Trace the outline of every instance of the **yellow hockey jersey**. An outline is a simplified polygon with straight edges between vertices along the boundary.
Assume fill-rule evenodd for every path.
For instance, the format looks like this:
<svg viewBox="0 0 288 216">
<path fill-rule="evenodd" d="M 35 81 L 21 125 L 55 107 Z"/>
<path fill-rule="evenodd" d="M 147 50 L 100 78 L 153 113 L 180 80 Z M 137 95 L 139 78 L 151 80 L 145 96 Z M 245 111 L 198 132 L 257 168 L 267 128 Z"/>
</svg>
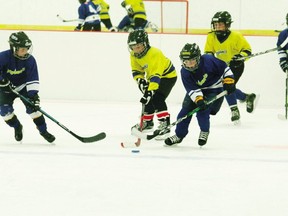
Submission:
<svg viewBox="0 0 288 216">
<path fill-rule="evenodd" d="M 109 4 L 107 3 L 103 0 L 93 0 L 91 1 L 95 4 L 97 4 L 101 6 L 100 17 L 102 19 L 110 19 L 110 16 L 108 12 L 109 10 Z"/>
<path fill-rule="evenodd" d="M 146 12 L 145 7 L 143 1 L 144 0 L 126 0 L 124 1 L 127 7 L 128 6 L 130 5 L 134 13 L 133 14 L 133 18 L 141 18 L 146 20 L 147 16 L 146 18 Z"/>
<path fill-rule="evenodd" d="M 177 76 L 175 68 L 170 60 L 166 57 L 164 55 L 160 49 L 153 47 L 151 47 L 146 54 L 146 55 L 141 58 L 140 59 L 135 57 L 132 52 L 130 56 L 130 60 L 133 78 L 136 80 L 137 78 L 141 78 L 146 79 L 149 83 L 148 90 L 156 90 L 158 89 L 161 78 L 173 78 Z"/>
<path fill-rule="evenodd" d="M 233 56 L 237 54 L 241 54 L 242 56 L 246 56 L 250 55 L 252 51 L 250 45 L 240 32 L 232 31 L 228 37 L 224 42 L 220 43 L 216 36 L 215 32 L 208 33 L 204 50 L 204 53 L 211 53 L 215 55 L 218 58 L 226 62 L 227 64 L 231 60 Z"/>
</svg>

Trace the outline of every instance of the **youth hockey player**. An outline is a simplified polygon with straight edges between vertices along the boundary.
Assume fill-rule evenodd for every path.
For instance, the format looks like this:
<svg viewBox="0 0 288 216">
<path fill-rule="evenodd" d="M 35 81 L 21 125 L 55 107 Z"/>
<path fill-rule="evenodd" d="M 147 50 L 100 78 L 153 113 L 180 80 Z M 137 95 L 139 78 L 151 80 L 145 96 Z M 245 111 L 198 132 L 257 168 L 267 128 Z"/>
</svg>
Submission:
<svg viewBox="0 0 288 216">
<path fill-rule="evenodd" d="M 286 73 L 288 70 L 288 45 L 287 43 L 284 47 L 278 50 L 279 62 L 279 64 L 282 70 Z M 277 44 L 278 48 L 288 37 L 288 28 L 287 28 L 280 32 L 280 34 L 278 36 Z M 287 12 L 286 19 L 286 23 L 288 27 L 288 14 Z"/>
<path fill-rule="evenodd" d="M 102 0 L 92 0 L 92 2 L 96 5 L 100 5 L 101 9 L 100 13 L 100 17 L 101 21 L 109 31 L 114 32 L 117 30 L 115 27 L 113 27 L 110 16 L 109 11 L 110 6 L 109 5 L 106 1 Z"/>
<path fill-rule="evenodd" d="M 80 5 L 78 9 L 79 20 L 79 24 L 76 26 L 74 30 L 76 31 L 80 31 L 82 28 L 82 31 L 101 31 L 101 26 L 100 13 L 101 9 L 100 5 L 94 4 L 93 2 L 84 0 L 79 0 Z"/>
<path fill-rule="evenodd" d="M 198 45 L 194 43 L 193 44 L 187 43 L 182 49 L 180 53 L 180 58 L 182 62 L 181 74 L 182 82 L 186 90 L 186 94 L 182 103 L 182 108 L 177 116 L 177 120 L 183 117 L 196 108 L 200 106 L 201 110 L 197 112 L 196 116 L 200 129 L 200 133 L 198 143 L 201 147 L 207 143 L 210 127 L 210 115 L 216 115 L 220 108 L 224 98 L 221 98 L 209 105 L 206 104 L 206 100 L 215 96 L 226 89 L 229 95 L 235 91 L 235 83 L 233 73 L 224 61 L 218 59 L 212 55 L 208 55 L 206 54 L 201 56 L 201 52 Z M 176 144 L 181 143 L 188 133 L 188 129 L 192 118 L 191 116 L 176 124 L 175 134 L 165 140 L 165 144 L 170 146 Z"/>
<path fill-rule="evenodd" d="M 41 112 L 37 111 L 37 107 L 40 107 L 40 99 L 38 94 L 39 88 L 39 78 L 36 60 L 31 54 L 32 52 L 32 42 L 24 32 L 20 31 L 21 32 L 12 33 L 9 38 L 10 49 L 5 51 L 0 52 L 0 114 L 8 125 L 14 128 L 15 137 L 16 141 L 21 141 L 23 137 L 22 126 L 14 112 L 13 102 L 18 96 L 11 91 L 10 87 L 14 88 L 18 92 L 31 100 L 35 106 L 32 107 L 24 101 L 22 101 L 26 107 L 26 113 L 29 114 L 40 133 L 48 142 L 53 142 L 56 138 L 47 131 L 47 126 L 44 117 Z"/>
<path fill-rule="evenodd" d="M 134 25 L 134 29 L 144 29 L 147 23 L 147 20 L 145 6 L 143 0 L 124 0 L 121 4 L 121 6 L 125 8 L 129 16 L 133 19 Z"/>
<path fill-rule="evenodd" d="M 127 14 L 120 22 L 118 26 L 117 25 L 117 30 L 121 32 L 130 32 L 134 30 L 135 30 L 135 24 L 133 19 L 133 15 Z M 144 29 L 147 30 L 151 29 L 153 33 L 154 32 L 158 32 L 158 28 L 157 25 L 151 22 L 146 20 L 146 25 L 145 23 Z"/>
<path fill-rule="evenodd" d="M 174 67 L 171 61 L 166 57 L 164 55 L 161 50 L 150 46 L 147 32 L 141 29 L 129 33 L 128 39 L 128 45 L 130 53 L 130 58 L 132 73 L 134 80 L 137 81 L 138 86 L 143 95 L 139 102 L 145 105 L 143 120 L 144 119 L 142 129 L 138 123 L 134 127 L 143 132 L 153 129 L 154 125 L 153 119 L 155 113 L 159 121 L 159 130 L 170 124 L 170 115 L 167 107 L 166 100 L 177 80 L 177 75 Z M 169 135 L 170 131 L 166 131 L 168 132 L 157 138 L 159 139 L 166 139 Z"/>
<path fill-rule="evenodd" d="M 205 53 L 214 55 L 218 58 L 226 62 L 230 67 L 234 75 L 235 80 L 235 84 L 238 82 L 244 70 L 244 60 L 239 60 L 240 57 L 251 55 L 251 48 L 249 44 L 245 38 L 238 32 L 232 31 L 230 30 L 232 19 L 230 13 L 226 11 L 220 11 L 215 14 L 212 19 L 211 23 L 212 31 L 208 34 L 204 51 Z M 240 113 L 237 104 L 237 99 L 242 102 L 246 102 L 246 109 L 248 113 L 252 113 L 254 109 L 256 96 L 254 93 L 248 94 L 243 92 L 237 88 L 234 94 L 226 96 L 227 101 L 231 110 L 232 118 L 231 116 L 231 121 L 238 124 L 240 117 Z"/>
</svg>

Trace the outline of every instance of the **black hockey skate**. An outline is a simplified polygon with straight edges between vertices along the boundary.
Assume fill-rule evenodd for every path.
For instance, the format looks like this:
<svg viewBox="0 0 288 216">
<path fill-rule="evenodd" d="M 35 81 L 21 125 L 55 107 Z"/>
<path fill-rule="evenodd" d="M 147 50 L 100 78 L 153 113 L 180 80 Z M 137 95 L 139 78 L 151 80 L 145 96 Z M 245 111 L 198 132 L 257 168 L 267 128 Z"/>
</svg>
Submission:
<svg viewBox="0 0 288 216">
<path fill-rule="evenodd" d="M 199 146 L 202 146 L 206 144 L 208 139 L 209 133 L 209 132 L 200 131 L 200 133 L 198 141 Z"/>
<path fill-rule="evenodd" d="M 168 139 L 164 139 L 166 140 L 164 141 L 166 145 L 170 146 L 181 143 L 183 139 L 184 138 L 179 138 L 176 134 L 172 136 L 167 138 Z"/>
<path fill-rule="evenodd" d="M 252 94 L 247 95 L 246 102 L 246 110 L 248 113 L 252 113 L 254 110 L 254 105 L 255 107 L 254 103 L 256 98 L 256 96 L 253 92 Z"/>
<path fill-rule="evenodd" d="M 14 128 L 14 132 L 15 140 L 17 141 L 21 141 L 23 138 L 23 127 L 20 123 L 19 126 L 16 128 Z"/>
<path fill-rule="evenodd" d="M 169 137 L 170 133 L 170 129 L 163 130 L 169 126 L 170 124 L 170 117 L 167 117 L 163 119 L 159 119 L 159 125 L 157 129 L 156 131 L 155 129 L 155 133 L 159 133 L 159 135 L 155 137 L 155 140 L 164 140 Z M 162 133 L 160 132 L 161 130 L 162 132 Z"/>
<path fill-rule="evenodd" d="M 143 121 L 142 129 L 141 127 L 140 129 L 140 124 L 137 124 L 132 127 L 131 130 L 134 128 L 135 128 L 139 131 L 144 132 L 151 132 L 154 126 L 154 122 L 152 120 L 150 121 Z"/>
<path fill-rule="evenodd" d="M 239 123 L 240 118 L 240 114 L 239 110 L 237 106 L 231 108 L 231 112 L 232 116 L 231 117 L 231 121 L 235 124 Z"/>
<path fill-rule="evenodd" d="M 40 133 L 41 136 L 50 143 L 51 143 L 56 139 L 55 136 L 54 136 L 47 131 Z"/>
</svg>

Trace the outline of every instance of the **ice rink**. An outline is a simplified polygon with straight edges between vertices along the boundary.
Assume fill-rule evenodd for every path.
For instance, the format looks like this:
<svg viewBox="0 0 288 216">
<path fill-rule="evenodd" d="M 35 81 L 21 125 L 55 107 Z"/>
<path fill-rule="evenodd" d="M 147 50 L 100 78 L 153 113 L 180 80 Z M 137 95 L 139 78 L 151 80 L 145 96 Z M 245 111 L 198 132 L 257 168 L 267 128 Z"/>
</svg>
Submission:
<svg viewBox="0 0 288 216">
<path fill-rule="evenodd" d="M 5 216 L 116 216 L 160 216 L 186 216 L 190 215 L 205 216 L 255 216 L 288 215 L 288 142 L 287 137 L 288 121 L 278 119 L 277 114 L 284 114 L 284 108 L 273 109 L 257 107 L 255 113 L 249 115 L 245 110 L 245 104 L 239 104 L 242 122 L 236 126 L 230 122 L 230 112 L 225 104 L 216 117 L 211 117 L 211 129 L 208 144 L 201 148 L 197 144 L 199 129 L 195 118 L 192 119 L 189 134 L 179 146 L 165 147 L 161 141 L 142 141 L 139 153 L 132 153 L 133 148 L 120 148 L 120 142 L 136 142 L 136 138 L 130 135 L 130 127 L 137 122 L 141 108 L 140 103 L 85 102 L 42 101 L 42 108 L 61 123 L 77 134 L 83 136 L 91 136 L 103 131 L 107 133 L 106 139 L 93 143 L 82 143 L 46 117 L 49 131 L 56 136 L 55 146 L 48 143 L 38 134 L 29 116 L 24 113 L 23 107 L 18 100 L 15 105 L 17 114 L 24 127 L 24 138 L 22 144 L 15 142 L 13 130 L 1 122 L 0 127 L 0 215 Z M 180 108 L 180 104 L 169 104 L 172 122 L 176 120 L 176 116 Z"/>
</svg>

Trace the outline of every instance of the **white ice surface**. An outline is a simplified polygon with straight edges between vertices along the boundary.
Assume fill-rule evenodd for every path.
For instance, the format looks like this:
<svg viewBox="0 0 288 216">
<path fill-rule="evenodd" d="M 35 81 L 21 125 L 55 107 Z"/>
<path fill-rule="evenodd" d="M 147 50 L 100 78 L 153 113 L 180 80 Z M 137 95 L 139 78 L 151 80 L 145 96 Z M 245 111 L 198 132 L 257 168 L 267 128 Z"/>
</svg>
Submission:
<svg viewBox="0 0 288 216">
<path fill-rule="evenodd" d="M 139 153 L 131 153 L 132 148 L 120 148 L 120 142 L 135 142 L 137 138 L 130 136 L 130 127 L 138 121 L 141 105 L 137 103 L 95 103 L 43 101 L 42 105 L 44 110 L 75 133 L 84 136 L 94 135 L 103 131 L 107 133 L 107 139 L 93 143 L 82 143 L 47 118 L 49 131 L 56 136 L 55 146 L 48 143 L 38 134 L 29 116 L 25 114 L 22 104 L 15 102 L 16 112 L 24 127 L 24 138 L 21 145 L 14 140 L 13 130 L 5 125 L 3 121 L 0 122 L 0 216 L 7 216 L 139 216 L 232 216 L 279 216 L 288 215 L 288 141 L 287 136 L 288 122 L 277 118 L 278 113 L 284 114 L 284 109 L 259 108 L 252 114 L 247 114 L 244 104 L 239 104 L 242 120 L 241 125 L 235 126 L 230 122 L 230 112 L 225 104 L 216 117 L 211 117 L 211 131 L 207 145 L 202 148 L 197 147 L 199 128 L 194 117 L 190 127 L 190 133 L 182 143 L 174 147 L 164 147 L 161 141 L 142 141 Z M 171 120 L 175 120 L 181 104 L 169 104 Z"/>
</svg>

